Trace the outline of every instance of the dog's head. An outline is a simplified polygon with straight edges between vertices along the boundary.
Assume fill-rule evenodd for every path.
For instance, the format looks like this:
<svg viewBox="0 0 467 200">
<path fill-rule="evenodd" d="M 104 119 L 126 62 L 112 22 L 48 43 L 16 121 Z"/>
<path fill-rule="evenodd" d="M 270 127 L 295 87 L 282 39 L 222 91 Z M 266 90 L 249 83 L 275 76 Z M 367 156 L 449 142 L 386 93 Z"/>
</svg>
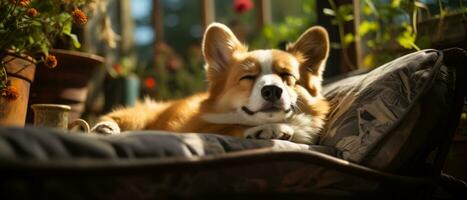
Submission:
<svg viewBox="0 0 467 200">
<path fill-rule="evenodd" d="M 328 35 L 325 29 L 320 27 L 313 27 L 304 32 L 294 43 L 289 44 L 286 51 L 272 49 L 248 51 L 246 46 L 242 45 L 228 27 L 218 23 L 214 23 L 207 28 L 203 40 L 203 52 L 206 63 L 206 71 L 209 84 L 209 101 L 214 107 L 214 114 L 207 117 L 209 121 L 221 123 L 234 123 L 254 125 L 278 122 L 306 108 L 300 108 L 320 97 L 320 93 L 322 76 L 329 49 Z"/>
</svg>

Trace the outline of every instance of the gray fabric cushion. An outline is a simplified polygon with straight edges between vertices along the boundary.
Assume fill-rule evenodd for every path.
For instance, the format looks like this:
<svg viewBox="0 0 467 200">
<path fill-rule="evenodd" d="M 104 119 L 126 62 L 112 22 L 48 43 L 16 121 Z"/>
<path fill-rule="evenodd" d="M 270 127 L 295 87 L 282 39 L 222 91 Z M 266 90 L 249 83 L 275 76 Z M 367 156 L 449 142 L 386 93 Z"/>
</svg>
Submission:
<svg viewBox="0 0 467 200">
<path fill-rule="evenodd" d="M 201 196 L 256 194 L 306 194 L 307 196 L 352 198 L 357 196 L 375 194 L 381 195 L 381 189 L 385 188 L 378 176 L 369 176 L 364 168 L 319 152 L 325 152 L 331 155 L 335 155 L 332 147 L 312 146 L 277 140 L 252 140 L 209 134 L 177 134 L 151 131 L 127 133 L 110 136 L 88 135 L 80 133 L 65 133 L 50 129 L 39 129 L 28 127 L 24 129 L 0 127 L 0 199 L 146 199 L 187 198 Z M 389 195 L 408 193 L 404 188 L 390 188 Z"/>
<path fill-rule="evenodd" d="M 263 148 L 266 148 L 272 151 L 277 150 L 316 151 L 325 153 L 331 155 L 335 155 L 334 149 L 330 147 L 311 145 L 298 144 L 282 140 L 254 140 L 211 134 L 181 134 L 158 131 L 137 131 L 108 136 L 78 133 L 65 133 L 52 129 L 25 127 L 27 128 L 0 127 L 0 158 L 19 158 L 43 160 L 69 159 L 80 158 L 112 159 L 129 158 L 153 158 L 176 157 L 191 157 L 209 155 L 214 155 L 243 150 Z"/>
<path fill-rule="evenodd" d="M 415 102 L 410 110 L 396 127 L 385 136 L 369 153 L 361 162 L 364 165 L 379 169 L 383 169 L 387 171 L 400 171 L 401 168 L 408 168 L 403 171 L 412 170 L 419 170 L 424 167 L 419 165 L 424 163 L 428 153 L 439 143 L 440 139 L 448 135 L 447 131 L 440 126 L 444 125 L 443 119 L 448 119 L 449 111 L 452 106 L 452 99 L 450 95 L 449 78 L 446 66 L 441 66 L 443 70 L 439 71 L 435 81 L 428 91 L 424 93 L 422 98 Z"/>
<path fill-rule="evenodd" d="M 417 120 L 420 116 L 419 98 L 431 88 L 441 68 L 442 54 L 435 50 L 424 50 L 401 57 L 378 68 L 366 74 L 350 77 L 325 86 L 324 94 L 330 102 L 332 109 L 329 115 L 326 127 L 324 131 L 325 135 L 321 139 L 320 144 L 335 147 L 338 151 L 338 155 L 347 160 L 359 163 L 366 159 L 371 151 L 372 157 L 379 152 L 372 152 L 377 145 L 391 143 L 377 150 L 385 153 L 371 161 L 366 160 L 369 166 L 382 169 L 386 167 L 400 151 L 401 148 L 413 129 Z M 402 121 L 404 125 L 399 126 Z"/>
</svg>

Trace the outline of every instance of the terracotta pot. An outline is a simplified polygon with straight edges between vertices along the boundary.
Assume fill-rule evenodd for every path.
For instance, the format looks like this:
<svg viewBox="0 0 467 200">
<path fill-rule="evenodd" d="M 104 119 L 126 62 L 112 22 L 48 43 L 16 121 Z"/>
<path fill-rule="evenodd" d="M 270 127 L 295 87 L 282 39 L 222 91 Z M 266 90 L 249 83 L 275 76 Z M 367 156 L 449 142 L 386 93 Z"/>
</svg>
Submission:
<svg viewBox="0 0 467 200">
<path fill-rule="evenodd" d="M 55 49 L 50 51 L 50 54 L 56 56 L 58 63 L 57 67 L 50 69 L 43 67 L 39 67 L 36 73 L 35 82 L 31 89 L 31 93 L 29 105 L 36 104 L 62 104 L 69 105 L 71 109 L 69 116 L 69 121 L 72 121 L 80 117 L 84 109 L 84 105 L 88 92 L 88 86 L 93 74 L 99 65 L 104 64 L 104 58 L 94 54 L 68 50 L 61 50 Z M 31 110 L 29 111 L 27 123 L 32 123 L 34 117 Z"/>
<path fill-rule="evenodd" d="M 35 60 L 29 57 L 25 57 L 7 53 L 7 56 L 2 59 L 5 61 L 7 61 L 6 68 L 8 79 L 12 85 L 17 89 L 19 95 L 17 99 L 7 99 L 3 97 L 0 97 L 0 125 L 11 126 L 19 126 L 21 127 L 25 125 L 26 116 L 28 108 L 28 102 L 30 91 L 30 87 L 34 79 L 34 75 L 36 70 Z"/>
</svg>

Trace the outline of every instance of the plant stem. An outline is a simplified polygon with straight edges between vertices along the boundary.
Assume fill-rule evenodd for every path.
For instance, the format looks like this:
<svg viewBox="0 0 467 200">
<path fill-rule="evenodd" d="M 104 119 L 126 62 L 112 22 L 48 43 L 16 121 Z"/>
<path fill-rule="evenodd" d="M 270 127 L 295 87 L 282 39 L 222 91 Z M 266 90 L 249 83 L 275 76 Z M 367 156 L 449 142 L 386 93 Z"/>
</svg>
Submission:
<svg viewBox="0 0 467 200">
<path fill-rule="evenodd" d="M 344 24 L 343 19 L 339 16 L 337 7 L 334 1 L 335 0 L 328 0 L 329 4 L 330 4 L 331 8 L 337 14 L 335 15 L 336 19 L 338 28 L 339 36 L 340 43 L 342 48 L 342 52 L 345 63 L 347 63 L 350 68 L 350 70 L 355 70 L 357 67 L 350 61 L 347 50 L 348 49 L 346 44 L 345 43 L 345 35 Z"/>
<path fill-rule="evenodd" d="M 414 0 L 413 3 L 412 19 L 411 22 L 412 20 L 412 27 L 414 32 L 417 33 L 417 6 L 415 5 L 417 1 L 418 0 Z"/>
<path fill-rule="evenodd" d="M 421 50 L 414 42 L 410 42 L 410 44 L 412 47 L 413 48 L 417 50 L 415 51 L 420 51 Z"/>
</svg>

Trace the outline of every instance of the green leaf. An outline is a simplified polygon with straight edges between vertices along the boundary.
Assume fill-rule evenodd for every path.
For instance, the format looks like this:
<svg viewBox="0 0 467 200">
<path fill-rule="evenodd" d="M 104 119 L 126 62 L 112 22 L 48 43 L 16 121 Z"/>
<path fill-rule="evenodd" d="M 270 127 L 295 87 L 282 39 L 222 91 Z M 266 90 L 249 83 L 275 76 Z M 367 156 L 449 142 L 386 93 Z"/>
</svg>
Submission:
<svg viewBox="0 0 467 200">
<path fill-rule="evenodd" d="M 338 8 L 338 14 L 342 19 L 346 18 L 346 16 L 352 16 L 352 20 L 353 18 L 353 6 L 350 4 L 343 4 L 345 5 L 340 5 Z"/>
<path fill-rule="evenodd" d="M 351 33 L 347 33 L 344 37 L 344 45 L 347 46 L 351 43 L 354 42 L 355 39 L 353 34 Z"/>
<path fill-rule="evenodd" d="M 32 36 L 28 36 L 28 40 L 30 44 L 33 44 L 34 42 L 34 38 Z"/>
<path fill-rule="evenodd" d="M 407 49 L 411 49 L 410 39 L 407 38 L 402 36 L 399 36 L 397 39 L 397 40 L 400 46 L 401 45 L 403 47 Z"/>
<path fill-rule="evenodd" d="M 422 8 L 428 10 L 429 8 L 427 5 L 421 2 L 417 1 L 414 2 L 415 7 Z"/>
<path fill-rule="evenodd" d="M 375 58 L 376 56 L 372 53 L 368 54 L 363 58 L 363 67 L 368 69 L 374 66 L 375 64 L 376 58 Z"/>
<path fill-rule="evenodd" d="M 384 32 L 382 36 L 382 41 L 385 42 L 389 41 L 391 38 L 391 34 L 388 32 Z"/>
<path fill-rule="evenodd" d="M 308 4 L 306 4 L 303 8 L 304 13 L 308 14 L 312 14 L 310 13 L 314 12 L 314 7 Z"/>
<path fill-rule="evenodd" d="M 371 13 L 377 16 L 379 15 L 379 13 L 377 9 L 376 8 L 376 7 L 371 0 L 366 0 L 364 1 L 365 3 L 371 11 Z"/>
<path fill-rule="evenodd" d="M 63 25 L 62 34 L 69 35 L 71 34 L 72 28 L 72 24 L 70 20 L 69 22 L 67 22 L 64 24 Z"/>
<path fill-rule="evenodd" d="M 73 34 L 69 34 L 68 36 L 69 36 L 74 47 L 79 49 L 81 46 L 81 45 L 78 39 L 77 35 Z"/>
<path fill-rule="evenodd" d="M 32 26 L 38 26 L 39 27 L 43 25 L 38 21 L 32 20 L 31 23 Z"/>
<path fill-rule="evenodd" d="M 369 21 L 363 21 L 359 26 L 358 32 L 361 37 L 362 35 L 362 37 L 370 32 L 373 32 L 378 30 L 379 28 L 379 24 L 377 22 Z"/>
<path fill-rule="evenodd" d="M 365 15 L 369 15 L 373 14 L 373 11 L 370 6 L 369 6 L 365 4 L 363 7 L 363 12 Z"/>
<path fill-rule="evenodd" d="M 324 14 L 330 16 L 336 16 L 336 15 L 335 11 L 329 8 L 324 8 L 323 11 Z"/>
<path fill-rule="evenodd" d="M 401 1 L 399 0 L 392 0 L 391 5 L 392 8 L 398 8 L 400 5 Z"/>
<path fill-rule="evenodd" d="M 279 35 L 283 36 L 287 34 L 289 29 L 288 28 L 288 27 L 284 25 L 281 25 L 278 27 Z"/>
<path fill-rule="evenodd" d="M 71 17 L 71 15 L 67 13 L 61 13 L 61 14 L 57 16 L 57 21 L 58 19 L 59 23 L 63 23 L 67 21 L 71 21 L 69 20 Z"/>
<path fill-rule="evenodd" d="M 336 49 L 342 49 L 342 47 L 340 43 L 335 42 L 331 42 L 330 44 L 331 48 Z"/>
<path fill-rule="evenodd" d="M 265 26 L 263 30 L 263 35 L 264 33 L 265 38 L 268 38 L 269 39 L 274 37 L 274 31 L 272 27 L 273 26 L 268 26 L 270 25 L 266 26 Z"/>
<path fill-rule="evenodd" d="M 45 43 L 41 43 L 40 45 L 41 53 L 42 53 L 46 56 L 50 55 L 49 54 L 48 50 L 49 48 L 47 44 Z"/>
<path fill-rule="evenodd" d="M 403 23 L 402 25 L 405 30 L 397 37 L 398 44 L 407 49 L 411 49 L 413 48 L 417 50 L 420 50 L 418 46 L 415 44 L 416 36 L 416 32 L 415 34 L 411 26 L 407 23 Z"/>
<path fill-rule="evenodd" d="M 343 17 L 344 21 L 349 22 L 347 21 L 352 21 L 354 19 L 353 15 L 349 14 L 351 15 L 346 15 Z"/>
</svg>

